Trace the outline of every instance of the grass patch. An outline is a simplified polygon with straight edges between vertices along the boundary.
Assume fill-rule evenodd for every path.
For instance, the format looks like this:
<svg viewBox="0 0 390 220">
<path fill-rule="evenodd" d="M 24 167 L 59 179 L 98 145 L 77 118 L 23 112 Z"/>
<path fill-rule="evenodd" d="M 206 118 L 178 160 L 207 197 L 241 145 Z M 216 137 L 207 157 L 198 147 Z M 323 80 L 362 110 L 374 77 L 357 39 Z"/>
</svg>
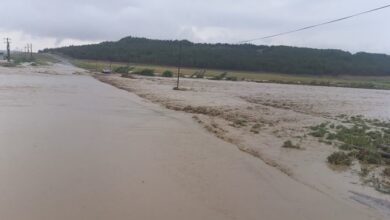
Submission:
<svg viewBox="0 0 390 220">
<path fill-rule="evenodd" d="M 33 54 L 33 56 L 35 59 L 34 63 L 35 62 L 38 65 L 49 65 L 51 63 L 59 63 L 60 61 L 54 57 L 49 54 L 41 53 L 35 53 L 37 54 Z"/>
<path fill-rule="evenodd" d="M 328 163 L 335 165 L 345 165 L 349 166 L 354 159 L 358 160 L 362 167 L 360 173 L 363 178 L 374 176 L 378 173 L 374 171 L 390 164 L 390 122 L 376 119 L 367 119 L 360 115 L 349 117 L 343 115 L 336 118 L 341 121 L 339 125 L 324 123 L 310 127 L 310 135 L 317 138 L 321 142 L 327 142 L 338 147 L 341 151 L 334 153 L 328 157 Z M 375 184 L 371 184 L 379 191 L 386 192 L 389 184 L 382 178 L 377 178 Z M 370 179 L 366 182 L 372 182 Z"/>
<path fill-rule="evenodd" d="M 344 117 L 342 119 L 342 123 L 336 126 L 328 122 L 319 124 L 319 125 L 310 127 L 311 131 L 309 134 L 314 137 L 318 137 L 320 142 L 329 142 L 338 146 L 342 150 L 348 151 L 357 150 L 360 152 L 358 159 L 366 162 L 378 164 L 378 159 L 373 159 L 381 157 L 387 153 L 390 153 L 390 122 L 367 119 L 361 116 L 353 116 L 348 118 Z"/>
<path fill-rule="evenodd" d="M 386 167 L 383 171 L 383 173 L 382 171 L 383 176 L 390 178 L 390 167 Z"/>
<path fill-rule="evenodd" d="M 31 63 L 32 66 L 37 66 L 48 65 L 51 63 L 58 63 L 59 61 L 49 54 L 41 53 L 33 53 L 33 54 L 32 58 L 31 56 L 24 53 L 13 53 L 12 56 L 12 62 L 16 65 L 18 65 L 22 63 Z"/>
<path fill-rule="evenodd" d="M 5 63 L 0 63 L 0 66 L 5 67 L 15 67 L 18 65 L 16 63 L 12 62 L 3 62 Z"/>
</svg>

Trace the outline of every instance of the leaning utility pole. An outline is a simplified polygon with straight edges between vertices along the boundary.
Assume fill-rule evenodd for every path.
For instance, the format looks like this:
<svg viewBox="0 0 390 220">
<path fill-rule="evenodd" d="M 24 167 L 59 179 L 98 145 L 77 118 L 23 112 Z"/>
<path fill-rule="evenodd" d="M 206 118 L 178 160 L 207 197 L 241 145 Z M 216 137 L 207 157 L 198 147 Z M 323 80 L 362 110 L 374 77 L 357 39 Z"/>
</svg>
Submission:
<svg viewBox="0 0 390 220">
<path fill-rule="evenodd" d="M 181 71 L 182 55 L 182 43 L 180 40 L 179 45 L 179 61 L 178 66 L 177 81 L 177 85 L 175 89 L 179 90 L 179 86 L 180 78 Z"/>
<path fill-rule="evenodd" d="M 9 63 L 11 58 L 10 53 L 10 40 L 12 39 L 8 38 L 5 38 L 5 41 L 7 49 L 7 60 Z"/>
</svg>

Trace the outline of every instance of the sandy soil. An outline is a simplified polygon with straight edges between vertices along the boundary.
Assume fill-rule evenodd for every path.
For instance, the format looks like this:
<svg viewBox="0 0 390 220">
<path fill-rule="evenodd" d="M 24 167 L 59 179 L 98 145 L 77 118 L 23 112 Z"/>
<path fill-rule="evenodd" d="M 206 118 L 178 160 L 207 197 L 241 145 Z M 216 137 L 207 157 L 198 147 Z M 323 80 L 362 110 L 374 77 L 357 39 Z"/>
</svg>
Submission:
<svg viewBox="0 0 390 220">
<path fill-rule="evenodd" d="M 370 196 L 384 202 L 385 206 L 379 205 L 378 209 L 390 214 L 390 197 L 362 184 L 357 174 L 360 167 L 356 166 L 351 170 L 341 170 L 336 171 L 327 166 L 326 159 L 336 148 L 319 142 L 315 139 L 307 136 L 309 126 L 317 125 L 322 122 L 335 120 L 339 114 L 356 115 L 363 115 L 370 118 L 390 119 L 390 91 L 385 91 L 343 88 L 317 87 L 293 85 L 265 84 L 241 82 L 214 81 L 198 79 L 182 79 L 181 84 L 187 91 L 176 91 L 172 89 L 175 84 L 175 79 L 142 77 L 138 76 L 134 79 L 123 78 L 118 75 L 103 76 L 99 74 L 98 79 L 134 93 L 153 102 L 158 103 L 170 109 L 191 113 L 196 121 L 218 137 L 237 146 L 240 150 L 259 158 L 269 165 L 277 168 L 288 176 L 305 185 L 330 196 L 340 197 L 347 200 L 357 200 L 355 192 Z M 286 149 L 281 147 L 285 140 L 291 140 L 301 146 L 304 150 Z"/>
<path fill-rule="evenodd" d="M 224 219 L 290 219 L 294 220 L 311 219 L 387 219 L 382 211 L 368 206 L 373 203 L 362 204 L 337 194 L 330 190 L 325 192 L 290 176 L 237 148 L 245 134 L 246 126 L 239 127 L 241 123 L 229 118 L 251 117 L 248 121 L 258 117 L 257 110 L 250 109 L 254 104 L 244 98 L 230 96 L 223 92 L 218 94 L 208 91 L 206 86 L 199 90 L 193 85 L 187 85 L 195 90 L 183 92 L 172 92 L 170 81 L 155 79 L 124 80 L 113 76 L 108 79 L 112 82 L 117 81 L 141 96 L 173 108 L 199 105 L 203 107 L 196 110 L 187 107 L 189 111 L 204 111 L 203 106 L 218 107 L 214 116 L 196 113 L 202 126 L 194 122 L 193 114 L 169 110 L 149 102 L 135 95 L 100 82 L 85 74 L 79 69 L 62 64 L 47 67 L 0 68 L 0 219 L 15 220 L 48 220 L 91 219 L 95 220 L 144 219 Z M 276 116 L 285 110 L 274 111 L 271 107 L 255 104 L 270 111 L 270 116 L 265 117 L 259 135 L 272 126 L 266 123 L 291 123 L 287 120 L 278 122 Z M 300 152 L 280 152 L 295 158 Z M 219 138 L 205 130 L 203 126 L 216 133 Z M 354 194 L 359 200 L 366 195 Z M 236 132 L 237 137 L 230 137 L 230 132 Z M 234 123 L 238 128 L 223 124 Z M 220 85 L 230 91 L 230 86 Z M 314 116 L 309 120 L 321 120 Z M 248 109 L 238 115 L 241 109 Z M 365 201 L 373 199 L 369 196 Z M 226 100 L 218 99 L 223 96 Z M 300 153 L 312 152 L 308 150 Z"/>
</svg>

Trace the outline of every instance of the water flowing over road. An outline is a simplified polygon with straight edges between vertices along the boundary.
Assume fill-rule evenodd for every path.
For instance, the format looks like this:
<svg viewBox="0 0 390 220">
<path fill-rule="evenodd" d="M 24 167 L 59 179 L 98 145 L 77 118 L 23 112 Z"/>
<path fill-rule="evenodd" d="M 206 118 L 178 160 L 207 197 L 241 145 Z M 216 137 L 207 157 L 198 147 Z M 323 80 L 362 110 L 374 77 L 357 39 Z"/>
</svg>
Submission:
<svg viewBox="0 0 390 220">
<path fill-rule="evenodd" d="M 346 198 L 340 198 L 322 193 L 317 190 L 297 182 L 273 167 L 267 165 L 257 158 L 241 152 L 234 146 L 221 140 L 206 132 L 186 114 L 167 110 L 143 100 L 135 95 L 100 82 L 87 75 L 72 74 L 80 70 L 66 64 L 58 64 L 48 67 L 33 68 L 29 67 L 8 69 L 0 67 L 0 219 L 11 220 L 112 220 L 135 219 L 139 220 L 208 219 L 262 219 L 273 220 L 351 219 L 355 220 L 380 219 L 376 212 L 360 204 L 351 202 Z"/>
</svg>

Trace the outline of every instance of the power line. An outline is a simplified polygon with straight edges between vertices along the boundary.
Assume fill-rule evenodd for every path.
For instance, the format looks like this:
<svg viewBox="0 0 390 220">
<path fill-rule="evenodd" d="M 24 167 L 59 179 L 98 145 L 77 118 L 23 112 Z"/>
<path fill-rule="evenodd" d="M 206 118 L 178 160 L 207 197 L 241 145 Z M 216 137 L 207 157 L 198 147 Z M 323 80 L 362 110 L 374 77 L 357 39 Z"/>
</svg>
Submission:
<svg viewBox="0 0 390 220">
<path fill-rule="evenodd" d="M 238 42 L 240 44 L 252 42 L 254 41 L 267 39 L 276 37 L 293 33 L 305 30 L 314 28 L 325 25 L 329 24 L 334 23 L 352 18 L 362 15 L 370 13 L 384 9 L 390 7 L 390 3 L 389 5 L 387 5 L 358 13 L 344 17 L 321 23 L 313 25 L 308 26 L 301 28 L 280 33 L 262 37 Z"/>
</svg>

